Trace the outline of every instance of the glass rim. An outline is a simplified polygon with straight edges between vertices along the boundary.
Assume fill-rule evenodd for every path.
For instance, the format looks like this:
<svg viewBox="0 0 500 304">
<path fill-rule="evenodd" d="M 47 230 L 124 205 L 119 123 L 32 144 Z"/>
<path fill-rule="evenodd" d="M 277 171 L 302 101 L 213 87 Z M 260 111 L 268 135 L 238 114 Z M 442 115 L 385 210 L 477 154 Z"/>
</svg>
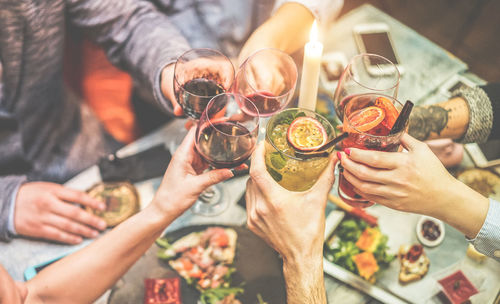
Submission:
<svg viewBox="0 0 500 304">
<path fill-rule="evenodd" d="M 249 134 L 259 130 L 260 120 L 259 112 L 258 109 L 254 103 L 243 95 L 236 93 L 222 93 L 213 97 L 208 103 L 205 109 L 202 114 L 206 119 L 211 127 L 220 133 L 230 137 L 241 137 L 246 136 L 245 134 L 241 135 L 237 135 L 229 134 L 215 127 L 211 120 L 208 116 L 208 112 L 207 109 L 214 103 L 216 98 L 219 98 L 223 96 L 242 97 L 254 107 L 257 114 L 257 116 L 253 116 L 248 114 L 243 110 L 238 101 L 234 100 L 239 106 L 242 113 L 257 120 L 255 127 L 251 130 L 249 130 Z"/>
<path fill-rule="evenodd" d="M 286 55 L 286 56 L 293 64 L 294 70 L 296 75 L 294 84 L 286 93 L 279 95 L 274 96 L 271 98 L 281 98 L 291 94 L 289 93 L 292 92 L 296 86 L 297 81 L 298 77 L 298 72 L 297 67 L 294 61 L 293 62 L 293 58 L 285 52 L 279 49 L 269 47 L 271 48 L 264 48 L 257 50 L 250 55 L 243 63 L 241 66 L 241 68 L 244 73 L 245 80 L 249 87 L 253 90 L 255 94 L 260 96 L 263 97 L 268 98 L 270 97 L 259 93 L 260 91 L 258 90 L 248 81 L 246 71 L 245 73 L 246 67 L 245 69 L 246 65 L 254 56 L 263 51 L 271 51 L 280 53 Z M 282 106 L 286 106 L 286 104 Z M 289 102 L 288 100 L 287 103 Z"/>
<path fill-rule="evenodd" d="M 370 134 L 360 131 L 355 127 L 351 124 L 347 116 L 346 115 L 346 106 L 351 102 L 352 98 L 344 105 L 344 121 L 346 121 L 347 122 L 349 127 L 353 129 L 360 134 L 373 138 L 392 138 L 400 136 L 405 132 L 405 128 L 397 133 L 390 135 L 374 135 Z M 374 93 L 365 93 L 363 94 L 358 94 L 354 95 L 355 97 L 370 96 L 384 97 L 390 99 L 394 101 L 401 106 L 401 109 L 404 105 L 399 101 L 395 98 L 384 94 Z M 399 115 L 401 111 L 398 112 Z"/>
<path fill-rule="evenodd" d="M 220 57 L 225 59 L 228 63 L 229 62 L 232 69 L 232 72 L 233 76 L 229 85 L 227 89 L 225 88 L 223 89 L 226 90 L 230 89 L 232 87 L 235 77 L 235 69 L 233 64 L 229 58 L 221 52 L 217 50 L 209 48 L 193 48 L 186 51 L 179 56 L 176 60 L 174 66 L 174 73 L 173 77 L 178 86 L 182 88 L 182 89 L 190 94 L 190 95 L 198 97 L 206 97 L 208 96 L 204 96 L 193 93 L 185 89 L 184 84 L 180 84 L 176 76 L 176 72 L 178 63 L 179 63 L 179 59 L 183 57 L 185 55 L 191 52 L 198 51 L 208 51 L 220 55 Z"/>
<path fill-rule="evenodd" d="M 383 56 L 371 53 L 361 53 L 351 58 L 351 59 L 345 70 L 350 75 L 352 76 L 352 80 L 362 87 L 370 90 L 380 92 L 385 91 L 396 88 L 399 84 L 401 79 L 401 75 L 399 70 L 395 64 L 391 61 Z M 398 78 L 395 84 L 391 87 L 386 88 L 382 89 L 377 89 L 369 87 L 357 81 L 354 76 L 350 71 L 349 67 L 351 67 L 354 60 L 359 58 L 363 58 L 364 57 L 374 57 L 385 60 L 386 61 L 392 65 L 395 69 L 397 73 Z"/>
<path fill-rule="evenodd" d="M 314 158 L 301 158 L 294 155 L 290 155 L 287 153 L 278 148 L 270 137 L 269 126 L 270 128 L 271 123 L 275 120 L 277 116 L 285 112 L 289 112 L 293 110 L 299 111 L 309 112 L 307 113 L 313 114 L 320 118 L 326 122 L 327 122 L 333 132 L 333 137 L 336 137 L 336 130 L 328 120 L 317 112 L 302 108 L 295 107 L 297 108 L 289 108 L 281 111 L 276 114 L 272 117 L 270 119 L 267 124 L 266 129 L 266 140 L 273 146 L 275 150 L 289 158 L 300 161 L 308 161 L 316 159 Z M 334 150 L 334 147 L 331 147 L 332 151 Z"/>
</svg>

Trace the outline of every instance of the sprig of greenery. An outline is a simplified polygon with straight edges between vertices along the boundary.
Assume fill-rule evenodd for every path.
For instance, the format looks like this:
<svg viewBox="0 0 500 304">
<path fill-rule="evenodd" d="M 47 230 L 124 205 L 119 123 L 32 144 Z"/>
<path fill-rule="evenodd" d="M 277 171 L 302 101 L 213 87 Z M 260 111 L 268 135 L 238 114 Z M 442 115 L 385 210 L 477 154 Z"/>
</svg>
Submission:
<svg viewBox="0 0 500 304">
<path fill-rule="evenodd" d="M 209 289 L 205 290 L 201 292 L 200 301 L 204 304 L 215 304 L 222 300 L 226 297 L 232 294 L 236 295 L 241 294 L 244 292 L 243 288 L 239 287 L 217 287 L 219 288 Z"/>
</svg>

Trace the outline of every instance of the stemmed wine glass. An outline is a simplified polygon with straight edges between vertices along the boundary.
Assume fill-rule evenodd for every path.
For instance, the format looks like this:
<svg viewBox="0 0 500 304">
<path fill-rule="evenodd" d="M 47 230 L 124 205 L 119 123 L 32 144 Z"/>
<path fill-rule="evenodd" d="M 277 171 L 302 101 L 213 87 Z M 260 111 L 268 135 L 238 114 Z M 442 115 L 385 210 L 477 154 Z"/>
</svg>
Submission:
<svg viewBox="0 0 500 304">
<path fill-rule="evenodd" d="M 233 83 L 235 71 L 231 62 L 224 54 L 212 49 L 201 48 L 199 49 L 192 49 L 186 52 L 177 59 L 174 69 L 174 91 L 176 99 L 186 115 L 193 120 L 198 120 L 209 102 L 213 97 L 229 90 Z"/>
<path fill-rule="evenodd" d="M 397 96 L 400 79 L 400 73 L 395 64 L 384 57 L 374 54 L 363 53 L 352 58 L 350 62 L 342 74 L 334 95 L 334 103 L 337 119 L 342 120 L 344 116 L 343 110 L 346 102 L 354 95 L 367 93 L 382 94 L 396 98 Z"/>
<path fill-rule="evenodd" d="M 293 96 L 297 80 L 297 69 L 296 65 L 291 57 L 283 51 L 272 48 L 265 48 L 257 51 L 247 58 L 238 70 L 233 88 L 233 91 L 242 95 L 251 100 L 257 108 L 261 117 L 268 117 L 281 110 L 289 103 Z M 256 115 L 256 113 L 247 112 L 250 115 Z"/>
<path fill-rule="evenodd" d="M 229 93 L 224 93 L 216 96 L 209 102 L 201 116 L 197 126 L 195 141 L 196 148 L 200 156 L 212 167 L 217 169 L 224 168 L 234 168 L 244 163 L 251 155 L 255 147 L 257 139 L 259 126 L 259 113 L 257 108 L 253 102 L 241 95 Z M 221 188 L 216 185 L 205 191 L 214 194 L 209 196 L 202 194 L 191 210 L 196 214 L 208 216 L 214 216 L 224 211 L 228 205 L 227 199 L 222 194 Z M 247 111 L 256 114 L 251 116 L 247 114 Z"/>
</svg>

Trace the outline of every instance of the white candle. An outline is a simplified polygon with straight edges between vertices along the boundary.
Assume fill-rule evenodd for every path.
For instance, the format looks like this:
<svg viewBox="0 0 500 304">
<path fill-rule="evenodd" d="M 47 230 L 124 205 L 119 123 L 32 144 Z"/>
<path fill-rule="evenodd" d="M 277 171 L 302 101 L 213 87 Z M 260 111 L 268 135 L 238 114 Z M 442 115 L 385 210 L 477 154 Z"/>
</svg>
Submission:
<svg viewBox="0 0 500 304">
<path fill-rule="evenodd" d="M 300 91 L 298 107 L 308 109 L 314 111 L 316 107 L 318 87 L 321 60 L 323 49 L 322 43 L 318 41 L 318 27 L 316 21 L 314 21 L 310 33 L 310 41 L 305 45 Z"/>
</svg>

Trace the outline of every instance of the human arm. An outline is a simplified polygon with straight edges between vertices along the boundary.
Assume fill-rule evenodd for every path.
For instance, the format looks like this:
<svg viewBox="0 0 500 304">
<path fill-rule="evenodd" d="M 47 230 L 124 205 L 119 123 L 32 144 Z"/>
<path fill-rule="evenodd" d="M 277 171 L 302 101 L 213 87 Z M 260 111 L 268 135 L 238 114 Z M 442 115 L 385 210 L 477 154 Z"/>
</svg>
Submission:
<svg viewBox="0 0 500 304">
<path fill-rule="evenodd" d="M 326 303 L 322 262 L 323 240 L 325 225 L 325 211 L 327 196 L 332 186 L 334 178 L 333 169 L 336 160 L 332 159 L 316 183 L 310 190 L 303 192 L 291 192 L 281 187 L 267 172 L 264 157 L 265 150 L 262 142 L 253 154 L 250 171 L 251 178 L 247 184 L 246 200 L 247 208 L 247 222 L 249 229 L 262 238 L 283 257 L 283 271 L 285 278 L 288 304 L 302 303 Z"/>
<path fill-rule="evenodd" d="M 174 25 L 170 23 L 167 16 L 157 11 L 150 1 L 124 0 L 120 1 L 104 0 L 67 0 L 66 3 L 69 20 L 76 26 L 85 30 L 86 34 L 104 48 L 111 62 L 130 73 L 140 84 L 150 89 L 154 94 L 156 104 L 167 113 L 173 113 L 176 104 L 173 95 L 173 84 L 169 79 L 173 73 L 173 64 L 178 56 L 190 48 L 187 42 Z M 176 107 L 175 114 L 181 109 Z"/>
<path fill-rule="evenodd" d="M 402 145 L 407 149 L 409 153 L 397 152 L 385 152 L 373 151 L 350 148 L 341 153 L 341 163 L 344 169 L 343 175 L 354 187 L 356 192 L 369 200 L 397 210 L 428 215 L 442 220 L 460 231 L 470 239 L 481 236 L 480 231 L 487 225 L 493 225 L 486 219 L 489 214 L 490 204 L 489 200 L 456 179 L 446 170 L 439 160 L 425 144 L 405 134 L 401 140 Z M 495 242 L 491 243 L 496 249 L 500 249 L 500 234 Z M 484 252 L 489 253 L 483 248 L 477 247 Z M 496 219 L 497 224 L 500 219 Z"/>
<path fill-rule="evenodd" d="M 289 54 L 293 53 L 302 47 L 309 40 L 309 31 L 314 20 L 318 18 L 321 23 L 325 24 L 336 15 L 342 6 L 343 1 L 335 0 L 326 0 L 320 1 L 316 0 L 310 1 L 277 1 L 275 14 L 255 30 L 245 44 L 240 52 L 238 60 L 240 65 L 249 55 L 258 50 L 264 48 L 277 48 Z"/>
<path fill-rule="evenodd" d="M 225 169 L 214 170 L 203 173 L 207 166 L 195 151 L 194 144 L 194 127 L 188 134 L 174 155 L 161 184 L 153 200 L 147 208 L 124 222 L 85 248 L 48 267 L 26 284 L 29 290 L 27 303 L 45 302 L 50 303 L 91 303 L 114 284 L 153 243 L 167 226 L 193 204 L 201 192 L 210 185 L 220 182 L 232 176 L 231 170 Z"/>
<path fill-rule="evenodd" d="M 465 143 L 472 142 L 483 142 L 488 140 L 500 138 L 500 95 L 500 84 L 493 83 L 485 86 L 473 88 L 463 88 L 453 92 L 454 97 L 447 101 L 432 105 L 415 107 L 410 119 L 409 128 L 409 134 L 420 140 L 424 140 L 442 138 L 451 138 Z"/>
<path fill-rule="evenodd" d="M 16 234 L 32 237 L 49 239 L 72 244 L 81 242 L 82 237 L 95 237 L 98 233 L 94 228 L 105 229 L 105 223 L 99 226 L 100 219 L 87 213 L 81 209 L 66 202 L 66 200 L 96 209 L 102 203 L 94 200 L 82 193 L 67 189 L 59 185 L 51 183 L 29 183 L 25 174 L 30 170 L 31 164 L 24 152 L 22 143 L 23 138 L 19 128 L 19 124 L 15 116 L 4 109 L 0 108 L 0 123 L 3 127 L 0 135 L 0 239 L 6 241 Z"/>
</svg>

